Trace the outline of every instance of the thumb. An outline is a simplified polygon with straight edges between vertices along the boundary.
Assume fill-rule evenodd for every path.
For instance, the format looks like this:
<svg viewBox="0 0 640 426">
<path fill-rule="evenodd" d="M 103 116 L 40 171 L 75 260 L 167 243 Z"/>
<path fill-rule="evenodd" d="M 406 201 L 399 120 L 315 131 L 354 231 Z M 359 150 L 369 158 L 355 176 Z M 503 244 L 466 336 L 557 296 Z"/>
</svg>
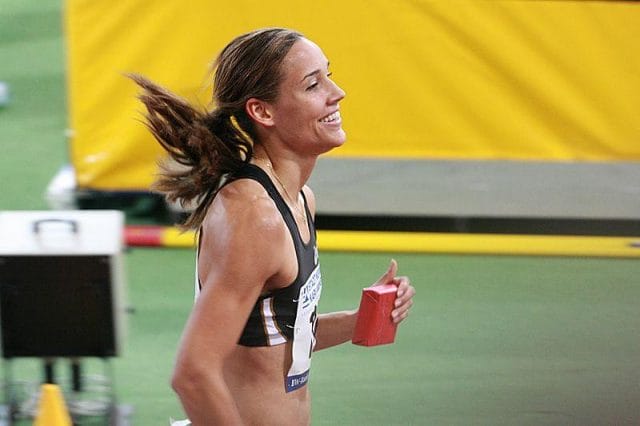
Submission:
<svg viewBox="0 0 640 426">
<path fill-rule="evenodd" d="M 374 285 L 379 285 L 392 284 L 397 272 L 398 266 L 396 260 L 392 259 L 389 266 L 387 270 L 377 281 Z"/>
</svg>

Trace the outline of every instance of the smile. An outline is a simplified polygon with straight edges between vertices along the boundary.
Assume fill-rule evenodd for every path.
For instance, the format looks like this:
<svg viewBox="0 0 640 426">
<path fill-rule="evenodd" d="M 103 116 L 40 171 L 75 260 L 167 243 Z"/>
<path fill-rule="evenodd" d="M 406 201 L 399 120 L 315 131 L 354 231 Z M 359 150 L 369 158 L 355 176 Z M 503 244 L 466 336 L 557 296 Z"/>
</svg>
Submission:
<svg viewBox="0 0 640 426">
<path fill-rule="evenodd" d="M 339 111 L 337 111 L 319 120 L 321 122 L 325 123 L 338 122 L 341 120 L 341 116 Z"/>
</svg>

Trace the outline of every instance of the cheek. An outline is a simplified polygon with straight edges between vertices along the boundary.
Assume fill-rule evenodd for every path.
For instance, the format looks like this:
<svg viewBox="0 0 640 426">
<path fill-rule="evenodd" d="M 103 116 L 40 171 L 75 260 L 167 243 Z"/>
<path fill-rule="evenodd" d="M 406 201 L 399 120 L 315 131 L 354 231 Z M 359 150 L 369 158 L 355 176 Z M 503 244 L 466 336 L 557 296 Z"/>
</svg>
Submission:
<svg viewBox="0 0 640 426">
<path fill-rule="evenodd" d="M 286 113 L 286 118 L 289 124 L 289 125 L 293 125 L 306 127 L 313 126 L 316 124 L 318 117 L 323 113 L 320 111 L 311 104 L 307 103 L 301 103 L 290 107 Z"/>
<path fill-rule="evenodd" d="M 323 100 L 316 96 L 292 96 L 289 101 L 280 103 L 278 110 L 278 115 L 282 117 L 281 124 L 281 128 L 286 128 L 288 132 L 297 133 L 312 131 L 316 130 L 318 125 L 317 120 L 326 112 Z"/>
</svg>

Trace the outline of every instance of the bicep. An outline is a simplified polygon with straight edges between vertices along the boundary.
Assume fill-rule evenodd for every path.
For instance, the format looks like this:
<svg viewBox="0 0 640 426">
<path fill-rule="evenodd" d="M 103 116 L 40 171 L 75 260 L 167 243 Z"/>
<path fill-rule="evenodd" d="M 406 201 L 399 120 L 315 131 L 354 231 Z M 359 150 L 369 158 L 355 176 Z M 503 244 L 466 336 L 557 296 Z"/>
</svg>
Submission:
<svg viewBox="0 0 640 426">
<path fill-rule="evenodd" d="M 249 283 L 246 278 L 238 276 L 230 277 L 224 273 L 213 277 L 208 277 L 204 280 L 202 289 L 194 306 L 184 333 L 180 351 L 189 363 L 202 362 L 209 365 L 217 361 L 222 362 L 237 343 L 248 316 L 263 287 L 259 281 Z"/>
</svg>

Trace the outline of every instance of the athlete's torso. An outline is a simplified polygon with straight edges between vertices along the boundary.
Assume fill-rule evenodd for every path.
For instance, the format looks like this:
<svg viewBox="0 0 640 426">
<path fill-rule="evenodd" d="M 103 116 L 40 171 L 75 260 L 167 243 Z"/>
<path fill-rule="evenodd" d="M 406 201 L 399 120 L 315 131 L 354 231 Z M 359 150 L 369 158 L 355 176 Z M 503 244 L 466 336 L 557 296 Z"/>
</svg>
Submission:
<svg viewBox="0 0 640 426">
<path fill-rule="evenodd" d="M 266 347 L 286 344 L 288 361 L 286 365 L 291 365 L 286 372 L 284 389 L 288 392 L 304 387 L 308 379 L 311 355 L 315 342 L 315 329 L 317 322 L 317 308 L 322 286 L 316 243 L 315 229 L 305 198 L 305 210 L 310 238 L 306 243 L 300 235 L 294 216 L 266 173 L 254 165 L 249 164 L 232 176 L 231 182 L 240 179 L 252 179 L 261 184 L 278 209 L 290 233 L 295 251 L 298 270 L 295 280 L 286 287 L 270 291 L 260 296 L 254 305 L 238 343 L 243 347 Z M 196 297 L 200 289 L 199 280 L 196 274 Z"/>
</svg>

